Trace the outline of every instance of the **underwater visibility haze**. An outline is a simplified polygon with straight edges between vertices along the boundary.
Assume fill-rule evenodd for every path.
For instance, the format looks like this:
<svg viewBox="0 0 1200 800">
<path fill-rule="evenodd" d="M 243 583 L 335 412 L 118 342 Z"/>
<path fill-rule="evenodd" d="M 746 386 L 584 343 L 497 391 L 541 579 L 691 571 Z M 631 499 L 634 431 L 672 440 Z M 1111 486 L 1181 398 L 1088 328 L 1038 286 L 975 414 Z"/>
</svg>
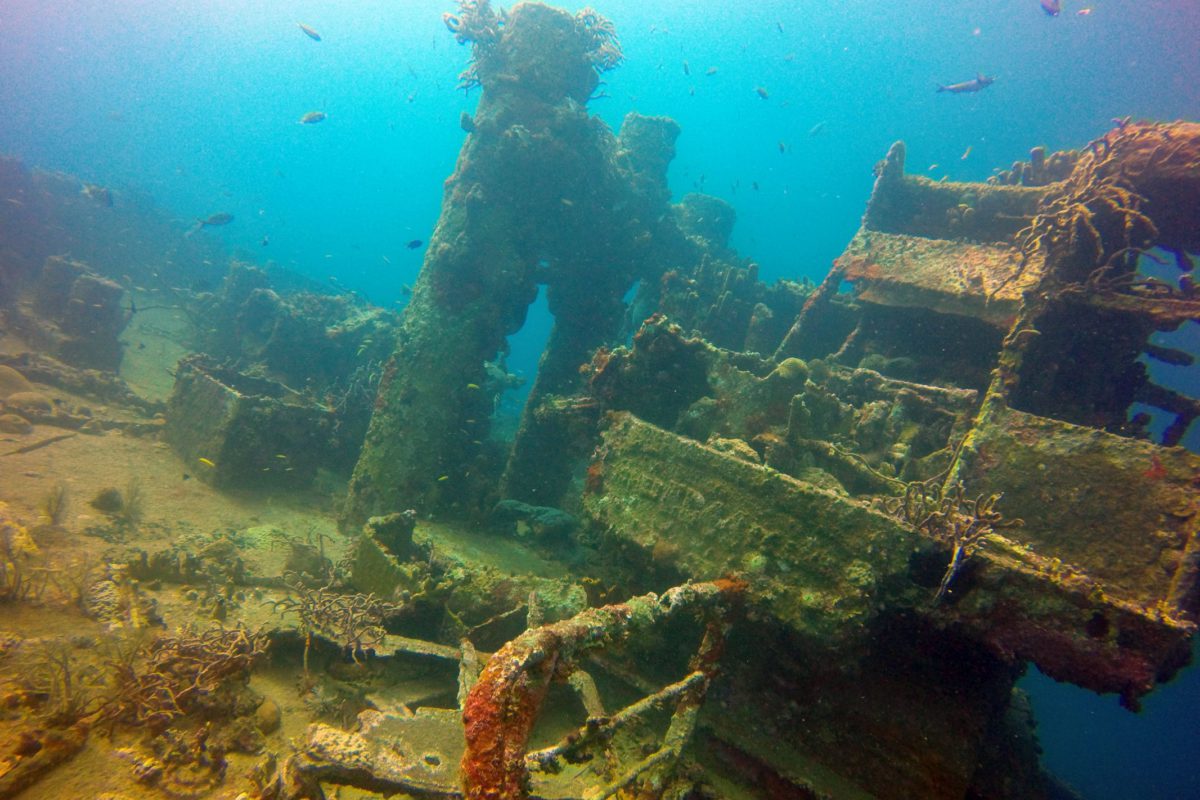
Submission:
<svg viewBox="0 0 1200 800">
<path fill-rule="evenodd" d="M 1200 8 L 1173 0 L 607 1 L 590 7 L 456 0 L 3 2 L 0 23 L 0 797 L 441 797 L 1200 798 L 1195 628 L 1200 607 L 1200 79 Z"/>
</svg>

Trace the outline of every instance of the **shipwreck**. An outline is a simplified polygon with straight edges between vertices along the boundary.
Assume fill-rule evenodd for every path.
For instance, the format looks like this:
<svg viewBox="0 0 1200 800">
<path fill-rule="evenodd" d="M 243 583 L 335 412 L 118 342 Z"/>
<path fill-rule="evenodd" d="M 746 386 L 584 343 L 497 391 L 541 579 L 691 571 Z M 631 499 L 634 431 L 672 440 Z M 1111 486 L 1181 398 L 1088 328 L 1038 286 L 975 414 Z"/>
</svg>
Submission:
<svg viewBox="0 0 1200 800">
<path fill-rule="evenodd" d="M 986 184 L 940 183 L 905 174 L 902 143 L 883 158 L 861 228 L 820 287 L 761 284 L 752 265 L 727 248 L 733 210 L 715 198 L 692 194 L 671 204 L 664 181 L 678 129 L 668 120 L 630 115 L 614 138 L 584 107 L 618 42 L 600 18 L 524 3 L 502 22 L 469 3 L 457 33 L 474 44 L 471 80 L 484 90 L 385 376 L 343 516 L 351 530 L 372 515 L 410 508 L 447 519 L 487 519 L 499 502 L 565 509 L 581 519 L 568 533 L 535 537 L 532 546 L 573 563 L 571 577 L 622 595 L 729 576 L 744 583 L 744 610 L 724 651 L 720 700 L 704 711 L 700 749 L 729 771 L 787 785 L 790 797 L 1050 797 L 1030 751 L 1009 745 L 1022 724 L 1013 688 L 1025 665 L 1098 692 L 1115 693 L 1130 707 L 1187 662 L 1197 607 L 1198 458 L 1177 445 L 1200 411 L 1197 400 L 1156 384 L 1146 360 L 1190 361 L 1194 355 L 1153 343 L 1151 337 L 1200 317 L 1191 277 L 1200 187 L 1200 125 L 1124 122 L 1077 152 L 1032 155 Z M 518 329 L 538 283 L 546 285 L 555 324 L 518 432 L 508 452 L 488 451 L 478 387 L 508 334 Z M 524 783 L 478 786 L 473 750 L 462 761 L 469 796 L 523 796 Z M 1148 258 L 1169 263 L 1168 278 L 1150 277 L 1138 266 Z"/>
<path fill-rule="evenodd" d="M 331 785 L 430 798 L 788 797 L 857 800 L 1070 797 L 1040 766 L 1033 716 L 1016 682 L 1031 664 L 1057 680 L 1116 697 L 1129 709 L 1189 663 L 1200 605 L 1200 457 L 1182 446 L 1200 413 L 1200 399 L 1159 382 L 1156 364 L 1194 365 L 1197 353 L 1175 335 L 1200 318 L 1193 259 L 1200 250 L 1200 123 L 1123 120 L 1077 151 L 1032 152 L 985 183 L 938 182 L 906 173 L 902 142 L 881 159 L 861 227 L 820 284 L 759 281 L 756 265 L 728 246 L 737 215 L 725 201 L 696 192 L 673 201 L 666 179 L 680 127 L 669 118 L 628 114 L 616 134 L 587 110 L 602 75 L 624 59 L 615 26 L 591 8 L 574 14 L 530 1 L 499 14 L 484 0 L 462 0 L 445 25 L 473 54 L 462 85 L 481 89 L 410 304 L 401 314 L 363 307 L 355 298 L 280 291 L 262 270 L 236 263 L 221 286 L 187 300 L 207 325 L 176 369 L 169 403 L 146 405 L 110 374 L 121 360 L 122 286 L 67 258 L 25 263 L 2 310 L 50 356 L 6 358 L 4 410 L 16 412 L 26 379 L 74 386 L 159 419 L 108 423 L 55 407 L 22 410 L 32 422 L 158 434 L 204 486 L 310 493 L 328 470 L 347 476 L 335 513 L 341 537 L 289 538 L 264 524 L 211 536 L 200 548 L 164 542 L 80 577 L 79 602 L 133 628 L 183 609 L 220 625 L 165 635 L 125 659 L 121 694 L 100 704 L 60 707 L 52 736 L 0 777 L 0 793 L 19 791 L 83 747 L 92 726 L 147 728 L 168 744 L 135 759 L 140 781 L 197 797 L 226 780 L 226 713 L 255 754 L 280 720 L 248 700 L 247 678 L 268 650 L 294 655 L 302 691 L 326 712 L 290 749 L 268 750 L 250 775 L 257 798 L 323 798 Z M 506 339 L 521 328 L 541 286 L 555 322 L 514 435 L 496 432 L 496 399 L 513 381 L 504 368 Z M 321 673 L 336 671 L 343 690 L 383 663 L 443 682 L 411 703 L 358 686 L 333 699 Z M 29 532 L 1 503 L 7 592 Z M 132 486 L 102 532 L 116 540 L 134 526 Z M 263 575 L 267 547 L 279 546 L 284 569 Z M 27 692 L 11 703 L 48 703 Z"/>
</svg>

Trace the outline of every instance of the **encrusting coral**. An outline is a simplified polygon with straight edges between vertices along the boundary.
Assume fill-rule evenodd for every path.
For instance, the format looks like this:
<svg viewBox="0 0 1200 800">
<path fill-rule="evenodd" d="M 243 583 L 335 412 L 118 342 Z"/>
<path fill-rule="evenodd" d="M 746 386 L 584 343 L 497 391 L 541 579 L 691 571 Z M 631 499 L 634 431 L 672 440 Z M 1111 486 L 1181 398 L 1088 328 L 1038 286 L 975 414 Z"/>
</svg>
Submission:
<svg viewBox="0 0 1200 800">
<path fill-rule="evenodd" d="M 38 554 L 38 549 L 25 526 L 21 525 L 11 514 L 7 503 L 0 501 L 0 601 L 22 599 L 30 589 L 27 571 L 27 563 L 29 558 Z"/>
<path fill-rule="evenodd" d="M 1005 520 L 995 508 L 1003 494 L 982 495 L 972 500 L 967 499 L 964 486 L 960 482 L 944 483 L 942 477 L 908 483 L 903 497 L 885 499 L 882 503 L 888 512 L 951 548 L 950 559 L 933 601 L 935 605 L 944 598 L 954 578 L 968 558 L 981 548 L 990 534 L 1002 529 L 1017 527 L 1024 523 L 1019 519 Z"/>
<path fill-rule="evenodd" d="M 459 44 L 473 44 L 473 60 L 460 75 L 458 88 L 467 91 L 481 84 L 479 64 L 488 60 L 495 47 L 503 41 L 509 16 L 503 9 L 496 11 L 491 8 L 489 0 L 459 0 L 458 14 L 447 12 L 442 15 L 443 22 Z M 613 23 L 589 6 L 577 12 L 574 18 L 574 32 L 579 38 L 583 55 L 599 74 L 617 68 L 624 60 L 623 51 Z"/>
</svg>

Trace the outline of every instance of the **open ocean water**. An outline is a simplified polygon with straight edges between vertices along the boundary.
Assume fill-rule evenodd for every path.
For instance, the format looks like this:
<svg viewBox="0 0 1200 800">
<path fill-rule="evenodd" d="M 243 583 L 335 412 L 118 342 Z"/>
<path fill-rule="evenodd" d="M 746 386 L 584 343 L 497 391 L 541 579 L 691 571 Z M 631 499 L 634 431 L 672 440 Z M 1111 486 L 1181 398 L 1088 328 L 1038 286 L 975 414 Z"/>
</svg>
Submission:
<svg viewBox="0 0 1200 800">
<path fill-rule="evenodd" d="M 0 5 L 0 152 L 42 169 L 66 171 L 127 197 L 147 197 L 185 225 L 217 213 L 233 214 L 233 223 L 197 234 L 221 240 L 230 253 L 261 263 L 269 261 L 388 306 L 405 303 L 404 287 L 415 281 L 429 237 L 464 134 L 458 120 L 479 98 L 455 87 L 470 54 L 446 29 L 440 15 L 455 8 L 450 0 L 257 0 L 1 0 Z M 675 194 L 699 190 L 730 201 L 739 215 L 731 244 L 759 264 L 762 279 L 820 280 L 857 228 L 872 184 L 872 167 L 897 138 L 907 142 L 909 171 L 978 182 L 1042 144 L 1050 150 L 1083 146 L 1124 116 L 1162 120 L 1200 117 L 1200 4 L 1193 0 L 1070 0 L 1051 18 L 1036 0 L 881 0 L 726 2 L 711 0 L 598 0 L 595 8 L 617 24 L 627 62 L 604 76 L 603 95 L 590 108 L 614 128 L 629 110 L 671 116 L 683 127 L 670 179 Z M 1139 716 L 1118 708 L 1117 701 L 1051 682 L 1032 671 L 1023 686 L 1033 695 L 1047 766 L 1090 799 L 1200 798 L 1200 676 L 1194 666 L 1149 697 Z M 508 367 L 531 376 L 551 321 L 542 303 L 515 337 Z M 1155 380 L 1200 395 L 1198 368 L 1159 368 Z M 937 93 L 938 85 L 968 80 L 981 73 L 996 79 L 977 94 Z M 218 280 L 224 267 L 196 265 L 197 277 Z M 1182 334 L 1194 353 L 1200 340 L 1195 324 Z M 327 115 L 318 125 L 299 123 L 311 111 Z M 1192 430 L 1185 444 L 1200 448 L 1200 431 Z M 305 35 L 297 22 L 320 32 L 320 42 Z"/>
</svg>

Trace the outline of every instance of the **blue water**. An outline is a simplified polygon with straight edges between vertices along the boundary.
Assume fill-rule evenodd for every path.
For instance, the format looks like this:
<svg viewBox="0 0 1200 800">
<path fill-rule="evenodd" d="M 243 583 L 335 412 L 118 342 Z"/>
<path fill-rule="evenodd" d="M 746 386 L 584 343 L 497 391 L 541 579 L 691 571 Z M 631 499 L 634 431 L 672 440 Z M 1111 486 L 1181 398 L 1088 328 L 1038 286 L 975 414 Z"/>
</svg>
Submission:
<svg viewBox="0 0 1200 800">
<path fill-rule="evenodd" d="M 148 193 L 183 224 L 216 212 L 234 213 L 235 223 L 199 234 L 223 239 L 231 251 L 355 289 L 379 304 L 401 303 L 421 264 L 424 249 L 404 245 L 430 236 L 463 134 L 457 119 L 478 100 L 454 88 L 470 54 L 446 32 L 439 15 L 454 8 L 449 0 L 354 0 L 283 2 L 268 0 L 3 0 L 0 4 L 0 152 L 122 191 Z M 760 264 L 763 278 L 820 278 L 855 231 L 871 185 L 871 168 L 896 138 L 908 142 L 909 169 L 936 177 L 979 181 L 1042 143 L 1052 149 L 1081 146 L 1124 115 L 1161 119 L 1200 116 L 1200 5 L 1194 0 L 1101 0 L 1065 3 L 1061 17 L 1049 19 L 1034 0 L 759 2 L 598 0 L 597 9 L 617 22 L 628 62 L 605 77 L 607 95 L 592 107 L 614 127 L 628 110 L 673 116 L 684 128 L 670 180 L 676 195 L 698 188 L 729 200 L 740 214 L 732 244 Z M 1199 752 L 1200 689 L 1195 670 L 1151 699 L 1141 718 L 1044 681 L 1027 681 L 1040 707 L 1048 763 L 1093 798 L 1200 798 L 1200 782 L 1184 755 Z M 529 374 L 549 322 L 544 312 L 531 315 L 509 366 Z M 936 85 L 969 79 L 980 72 L 996 76 L 995 85 L 976 95 L 937 94 Z M 329 115 L 320 125 L 300 125 L 301 115 L 315 110 Z M 1152 742 L 1145 748 L 1128 747 L 1132 725 Z M 299 20 L 320 31 L 324 41 L 313 42 L 298 29 Z"/>
<path fill-rule="evenodd" d="M 427 239 L 439 210 L 441 181 L 451 172 L 462 136 L 457 119 L 478 97 L 455 91 L 456 77 L 470 55 L 446 32 L 439 15 L 455 5 L 442 0 L 308 2 L 157 0 L 5 0 L 0 6 L 0 151 L 105 184 L 145 188 L 183 220 L 228 210 L 238 221 L 219 233 L 230 245 L 319 277 L 331 274 L 380 302 L 392 302 L 420 268 L 421 253 L 402 246 L 414 238 Z M 897 137 L 908 141 L 912 170 L 975 181 L 1025 155 L 1032 145 L 1079 146 L 1104 131 L 1114 116 L 1195 117 L 1200 110 L 1200 9 L 1184 0 L 1096 0 L 1093 14 L 1047 18 L 1034 0 L 779 2 L 756 3 L 611 0 L 599 9 L 618 23 L 628 63 L 606 76 L 609 98 L 594 102 L 595 111 L 615 127 L 628 110 L 671 115 L 684 127 L 671 180 L 677 193 L 699 186 L 734 203 L 740 216 L 733 244 L 761 264 L 764 277 L 820 277 L 857 226 L 871 182 L 870 169 Z M 937 84 L 968 79 L 981 71 L 998 79 L 978 95 L 935 94 Z M 321 43 L 305 37 L 294 22 L 303 21 L 322 33 Z M 297 124 L 312 109 L 330 115 L 319 125 Z"/>
</svg>

